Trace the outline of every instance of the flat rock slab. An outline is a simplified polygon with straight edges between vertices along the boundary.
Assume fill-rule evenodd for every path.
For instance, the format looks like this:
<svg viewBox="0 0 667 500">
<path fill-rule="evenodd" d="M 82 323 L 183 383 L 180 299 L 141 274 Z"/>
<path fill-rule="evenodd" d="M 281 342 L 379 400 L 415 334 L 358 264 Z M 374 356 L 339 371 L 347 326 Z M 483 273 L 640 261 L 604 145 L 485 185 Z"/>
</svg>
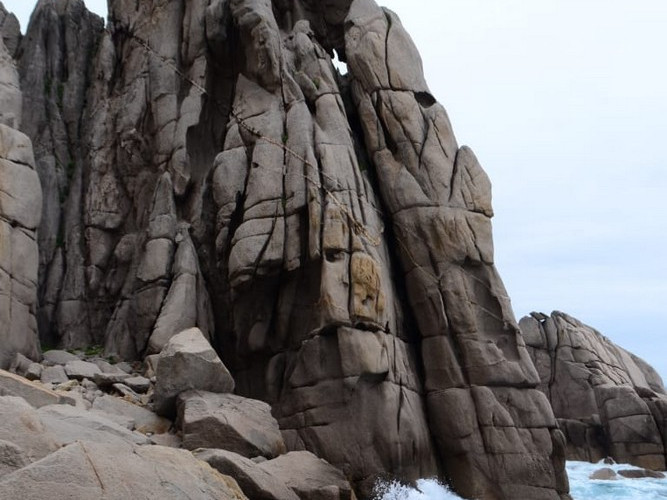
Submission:
<svg viewBox="0 0 667 500">
<path fill-rule="evenodd" d="M 214 350 L 198 328 L 191 328 L 180 333 L 171 338 L 161 353 L 158 360 L 154 398 L 155 409 L 158 414 L 170 417 L 175 413 L 175 407 L 176 397 L 181 393 L 188 390 L 199 390 L 220 393 L 228 393 L 234 390 L 234 381 L 231 375 Z"/>
<path fill-rule="evenodd" d="M 0 396 L 16 396 L 24 399 L 31 405 L 36 408 L 48 405 L 59 404 L 74 404 L 73 400 L 66 396 L 60 395 L 53 391 L 49 390 L 38 384 L 30 381 L 22 377 L 0 369 Z"/>
<path fill-rule="evenodd" d="M 43 353 L 43 363 L 48 366 L 49 365 L 64 365 L 72 361 L 77 361 L 80 359 L 75 355 L 63 350 L 50 350 Z"/>
<path fill-rule="evenodd" d="M 184 449 L 193 449 L 206 447 L 224 449 L 237 453 L 248 458 L 263 456 L 270 458 L 275 457 L 287 451 L 277 422 L 271 414 L 271 407 L 266 403 L 232 394 L 219 394 L 200 391 L 188 391 L 180 395 L 178 401 L 178 414 L 177 425 L 182 429 Z"/>
<path fill-rule="evenodd" d="M 208 500 L 241 500 L 246 499 L 234 480 L 217 472 L 207 464 L 194 458 L 189 452 L 160 446 L 139 446 L 122 443 L 114 444 L 80 441 L 66 446 L 43 459 L 0 479 L 0 498 L 13 499 L 49 500 L 65 498 L 75 500 L 103 499 L 107 500 L 144 499 L 179 500 L 185 498 Z"/>
<path fill-rule="evenodd" d="M 67 382 L 69 379 L 62 365 L 54 365 L 52 366 L 48 366 L 43 369 L 41 373 L 40 379 L 42 383 L 47 384 L 61 384 Z"/>
<path fill-rule="evenodd" d="M 93 381 L 100 387 L 109 387 L 117 383 L 121 383 L 130 378 L 131 378 L 131 375 L 121 371 L 119 372 L 110 373 L 106 372 L 102 372 L 94 375 Z"/>
<path fill-rule="evenodd" d="M 255 462 L 236 453 L 229 451 L 217 449 L 200 449 L 192 452 L 198 459 L 206 462 L 221 473 L 234 477 L 245 494 L 253 500 L 299 500 L 298 496 L 280 479 L 258 466 Z"/>
<path fill-rule="evenodd" d="M 107 395 L 103 395 L 95 399 L 91 408 L 110 414 L 114 414 L 131 419 L 134 423 L 133 429 L 144 434 L 162 434 L 168 432 L 171 426 L 171 421 L 159 416 L 147 409 L 122 399 Z"/>
<path fill-rule="evenodd" d="M 87 440 L 99 443 L 112 443 L 149 444 L 150 440 L 144 435 L 131 431 L 99 413 L 90 412 L 84 409 L 65 405 L 53 405 L 40 408 L 37 412 L 45 427 L 62 446 L 81 440 Z"/>
<path fill-rule="evenodd" d="M 80 380 L 86 378 L 93 381 L 95 376 L 101 374 L 102 372 L 96 364 L 79 360 L 71 361 L 65 364 L 65 371 L 69 378 Z"/>
<path fill-rule="evenodd" d="M 318 500 L 322 499 L 333 500 L 350 500 L 356 497 L 349 483 L 341 471 L 306 450 L 288 453 L 277 458 L 258 464 L 259 467 L 282 481 L 296 493 L 301 500 Z"/>
</svg>

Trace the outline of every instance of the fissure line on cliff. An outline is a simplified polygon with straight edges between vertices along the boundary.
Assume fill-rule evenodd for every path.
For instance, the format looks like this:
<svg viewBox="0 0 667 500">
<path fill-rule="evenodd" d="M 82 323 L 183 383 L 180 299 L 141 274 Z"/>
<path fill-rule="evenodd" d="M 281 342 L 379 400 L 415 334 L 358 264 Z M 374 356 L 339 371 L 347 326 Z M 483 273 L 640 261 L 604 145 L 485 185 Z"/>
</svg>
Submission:
<svg viewBox="0 0 667 500">
<path fill-rule="evenodd" d="M 382 234 L 373 235 L 366 227 L 364 223 L 358 220 L 352 212 L 350 207 L 342 202 L 332 191 L 325 186 L 322 180 L 318 181 L 304 174 L 295 171 L 293 174 L 303 177 L 305 181 L 327 194 L 332 201 L 348 219 L 353 231 L 364 238 L 373 246 L 377 247 L 381 245 L 382 239 Z M 334 184 L 338 184 L 338 180 L 322 171 L 318 166 L 284 144 L 270 137 L 266 136 L 248 124 L 244 118 L 240 116 L 236 109 L 232 106 L 229 113 L 242 128 L 254 136 L 266 142 L 283 150 L 285 154 L 291 156 L 316 172 L 319 179 L 325 178 Z M 126 34 L 148 52 L 156 57 L 166 66 L 173 70 L 178 77 L 189 83 L 203 95 L 205 95 L 214 102 L 220 105 L 217 99 L 213 96 L 200 84 L 195 81 L 173 64 L 170 60 L 153 49 L 147 41 L 127 30 Z M 420 265 L 408 247 L 398 237 L 396 240 L 415 267 L 436 284 L 440 285 L 440 279 L 434 274 L 429 272 Z M 407 227 L 402 227 L 403 230 L 418 238 L 416 234 Z M 370 205 L 378 214 L 383 214 L 377 207 Z M 363 202 L 370 201 L 362 198 L 360 193 L 356 196 Z"/>
</svg>

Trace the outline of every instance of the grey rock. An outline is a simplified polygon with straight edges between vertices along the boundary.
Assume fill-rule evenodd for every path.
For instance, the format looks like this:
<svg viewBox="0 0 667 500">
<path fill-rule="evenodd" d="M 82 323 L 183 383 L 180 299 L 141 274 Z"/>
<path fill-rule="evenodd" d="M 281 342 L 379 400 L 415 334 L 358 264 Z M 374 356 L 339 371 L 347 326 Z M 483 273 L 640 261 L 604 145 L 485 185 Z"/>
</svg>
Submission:
<svg viewBox="0 0 667 500">
<path fill-rule="evenodd" d="M 131 377 L 131 375 L 122 371 L 114 373 L 103 372 L 94 374 L 93 379 L 96 384 L 101 387 L 109 387 L 113 385 L 118 383 L 122 383 Z"/>
<path fill-rule="evenodd" d="M 589 475 L 589 479 L 594 480 L 617 480 L 618 476 L 614 470 L 610 468 L 602 468 L 595 471 Z"/>
<path fill-rule="evenodd" d="M 112 386 L 121 396 L 133 402 L 139 404 L 143 402 L 142 397 L 138 394 L 132 389 L 122 383 L 114 383 Z"/>
<path fill-rule="evenodd" d="M 303 500 L 316 500 L 322 498 L 329 498 L 339 500 L 355 498 L 352 488 L 343 474 L 333 466 L 309 452 L 301 451 L 299 452 L 291 452 L 274 459 L 262 463 L 257 466 L 283 482 L 289 487 Z"/>
<path fill-rule="evenodd" d="M 7 474 L 23 467 L 30 463 L 23 450 L 19 446 L 14 443 L 0 439 L 0 478 Z"/>
<path fill-rule="evenodd" d="M 201 391 L 187 391 L 179 395 L 177 407 L 178 411 L 177 426 L 181 429 L 183 436 L 183 447 L 190 450 L 206 447 L 225 449 L 249 458 L 257 456 L 275 457 L 287 451 L 277 422 L 272 416 L 270 406 L 264 402 L 241 397 L 233 394 L 218 394 Z"/>
<path fill-rule="evenodd" d="M 151 442 L 143 435 L 129 430 L 103 415 L 72 406 L 66 405 L 50 405 L 39 408 L 37 413 L 44 426 L 54 437 L 60 445 L 64 445 L 83 440 L 87 440 L 99 443 L 120 443 L 147 444 Z"/>
<path fill-rule="evenodd" d="M 54 384 L 58 385 L 67 382 L 69 379 L 65 370 L 62 365 L 46 366 L 42 371 L 41 377 L 40 379 L 42 383 L 47 384 Z"/>
<path fill-rule="evenodd" d="M 204 461 L 223 474 L 229 475 L 235 479 L 245 494 L 250 498 L 258 500 L 298 500 L 299 496 L 286 486 L 284 482 L 260 467 L 253 461 L 239 454 L 229 451 L 217 449 L 202 449 L 194 450 L 193 455 L 200 460 Z"/>
<path fill-rule="evenodd" d="M 201 332 L 196 327 L 182 332 L 172 337 L 160 354 L 157 371 L 157 379 L 155 387 L 154 398 L 155 409 L 158 414 L 166 416 L 173 415 L 175 410 L 175 399 L 180 393 L 191 389 L 222 393 L 234 391 L 234 381 L 227 369 Z"/>
<path fill-rule="evenodd" d="M 79 361 L 80 359 L 75 355 L 69 352 L 62 350 L 50 350 L 43 353 L 43 363 L 48 366 L 53 365 L 64 365 L 72 361 Z"/>
<path fill-rule="evenodd" d="M 136 392 L 139 393 L 147 393 L 151 386 L 150 380 L 144 377 L 140 376 L 136 376 L 125 379 L 121 382 L 126 385 Z"/>
<path fill-rule="evenodd" d="M 618 475 L 626 478 L 635 479 L 646 478 L 661 479 L 665 479 L 665 474 L 661 472 L 651 470 L 643 469 L 622 469 L 618 471 Z"/>
<path fill-rule="evenodd" d="M 189 452 L 158 446 L 139 446 L 122 443 L 113 444 L 85 441 L 78 441 L 62 448 L 41 460 L 0 479 L 0 498 L 30 498 L 36 500 L 46 500 L 56 498 L 67 498 L 75 500 L 84 500 L 92 498 L 106 498 L 110 500 L 118 500 L 128 498 L 157 498 L 172 499 L 189 498 L 225 500 L 241 500 L 246 499 L 233 479 L 222 475 L 203 462 L 196 460 Z"/>
<path fill-rule="evenodd" d="M 67 362 L 64 368 L 69 378 L 73 378 L 79 380 L 88 379 L 92 380 L 95 376 L 102 373 L 98 366 L 93 363 L 79 360 Z"/>
<path fill-rule="evenodd" d="M 0 396 L 16 396 L 23 399 L 36 408 L 48 405 L 68 403 L 73 405 L 73 401 L 68 397 L 47 389 L 43 386 L 35 382 L 29 381 L 17 375 L 0 370 Z"/>
<path fill-rule="evenodd" d="M 16 468 L 23 459 L 31 462 L 41 459 L 59 448 L 54 436 L 46 429 L 35 409 L 22 398 L 10 396 L 0 396 L 0 443 L 6 443 L 3 445 L 5 459 L 0 458 L 0 470 L 5 467 L 5 474 L 11 468 Z"/>
<path fill-rule="evenodd" d="M 96 398 L 92 406 L 93 409 L 104 412 L 109 415 L 115 414 L 133 421 L 133 425 L 132 429 L 143 434 L 163 434 L 169 431 L 172 423 L 168 420 L 159 416 L 145 408 L 113 396 L 104 395 Z"/>
</svg>

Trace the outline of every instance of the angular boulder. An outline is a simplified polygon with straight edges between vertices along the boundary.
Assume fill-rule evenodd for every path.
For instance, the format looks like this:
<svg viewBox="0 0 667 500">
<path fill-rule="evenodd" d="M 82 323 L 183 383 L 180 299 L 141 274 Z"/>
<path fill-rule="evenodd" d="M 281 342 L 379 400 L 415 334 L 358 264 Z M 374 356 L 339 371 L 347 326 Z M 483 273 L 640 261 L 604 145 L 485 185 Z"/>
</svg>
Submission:
<svg viewBox="0 0 667 500">
<path fill-rule="evenodd" d="M 298 452 L 291 452 L 274 459 L 258 464 L 258 467 L 275 477 L 281 480 L 298 495 L 301 500 L 319 500 L 324 498 L 334 500 L 352 500 L 357 498 L 349 482 L 341 472 L 327 462 L 306 451 Z"/>
<path fill-rule="evenodd" d="M 69 397 L 47 389 L 40 384 L 29 381 L 22 377 L 0 369 L 0 396 L 16 396 L 24 399 L 31 405 L 36 408 L 48 405 L 61 404 L 73 404 L 73 401 Z"/>
<path fill-rule="evenodd" d="M 37 411 L 22 398 L 9 396 L 0 396 L 0 442 L 4 443 L 2 447 L 4 451 L 0 462 L 5 466 L 5 472 L 12 468 L 17 468 L 21 461 L 25 460 L 32 462 L 41 459 L 59 448 L 59 444 L 55 437 L 42 422 Z"/>
<path fill-rule="evenodd" d="M 234 388 L 234 381 L 231 375 L 214 350 L 198 328 L 191 328 L 172 337 L 160 354 L 157 369 L 154 397 L 155 410 L 158 414 L 166 416 L 173 416 L 175 409 L 175 400 L 180 393 L 189 390 L 199 390 L 220 393 L 232 392 Z"/>
<path fill-rule="evenodd" d="M 183 447 L 187 449 L 206 448 L 218 448 L 228 450 L 249 458 L 261 456 L 271 459 L 287 451 L 277 422 L 271 414 L 271 407 L 266 403 L 232 394 L 218 394 L 200 391 L 189 391 L 179 394 L 177 425 L 183 433 Z"/>
<path fill-rule="evenodd" d="M 100 497 L 109 500 L 158 498 L 168 500 L 178 500 L 185 498 L 219 500 L 247 500 L 234 480 L 217 472 L 207 464 L 196 459 L 187 451 L 158 446 L 138 446 L 120 443 L 113 444 L 84 441 L 77 441 L 34 463 L 0 479 L 0 498 L 29 498 L 33 500 L 49 500 L 57 498 L 67 498 L 73 500 L 87 500 Z"/>
<path fill-rule="evenodd" d="M 230 451 L 218 449 L 198 449 L 193 452 L 194 456 L 200 460 L 204 461 L 223 474 L 229 475 L 235 479 L 244 493 L 253 500 L 299 500 L 300 497 L 281 480 L 277 478 L 254 462 L 246 457 Z"/>
</svg>

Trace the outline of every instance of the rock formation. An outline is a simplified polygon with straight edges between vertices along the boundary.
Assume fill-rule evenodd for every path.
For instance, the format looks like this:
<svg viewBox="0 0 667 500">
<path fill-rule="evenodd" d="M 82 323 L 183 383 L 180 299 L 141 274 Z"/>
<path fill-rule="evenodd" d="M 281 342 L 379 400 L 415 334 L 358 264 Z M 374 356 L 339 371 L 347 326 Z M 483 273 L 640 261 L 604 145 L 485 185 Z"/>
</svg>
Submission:
<svg viewBox="0 0 667 500">
<path fill-rule="evenodd" d="M 520 320 L 520 324 L 528 349 L 540 375 L 541 382 L 539 388 L 548 396 L 560 426 L 567 438 L 567 453 L 569 459 L 595 462 L 608 456 L 619 462 L 628 463 L 655 470 L 665 470 L 667 438 L 667 397 L 661 378 L 653 368 L 641 359 L 614 344 L 594 329 L 563 313 L 555 312 L 551 316 L 535 313 Z"/>
<path fill-rule="evenodd" d="M 432 96 L 424 80 L 419 55 L 396 15 L 368 0 L 236 0 L 110 1 L 108 27 L 78 0 L 40 1 L 17 53 L 24 100 L 24 130 L 36 143 L 36 165 L 45 195 L 39 237 L 39 333 L 43 343 L 69 349 L 101 343 L 108 354 L 131 360 L 157 353 L 180 331 L 195 326 L 213 343 L 235 380 L 237 394 L 269 402 L 289 451 L 309 451 L 341 470 L 363 498 L 369 495 L 376 477 L 389 475 L 407 479 L 439 475 L 467 498 L 567 498 L 563 439 L 525 345 L 493 261 L 490 183 L 470 149 L 458 146 L 445 111 Z M 349 64 L 349 74 L 342 76 L 331 60 L 335 56 Z"/>
<path fill-rule="evenodd" d="M 10 45 L 17 42 L 18 25 L 14 16 L 8 14 L 0 3 L 0 105 L 0 368 L 8 368 L 14 353 L 18 352 L 35 359 L 39 358 L 39 346 L 36 317 L 37 307 L 37 268 L 38 250 L 36 230 L 40 222 L 42 195 L 39 179 L 35 170 L 35 162 L 31 141 L 27 136 L 17 130 L 21 124 L 22 112 L 22 98 L 17 70 L 12 55 L 17 48 Z"/>
</svg>

